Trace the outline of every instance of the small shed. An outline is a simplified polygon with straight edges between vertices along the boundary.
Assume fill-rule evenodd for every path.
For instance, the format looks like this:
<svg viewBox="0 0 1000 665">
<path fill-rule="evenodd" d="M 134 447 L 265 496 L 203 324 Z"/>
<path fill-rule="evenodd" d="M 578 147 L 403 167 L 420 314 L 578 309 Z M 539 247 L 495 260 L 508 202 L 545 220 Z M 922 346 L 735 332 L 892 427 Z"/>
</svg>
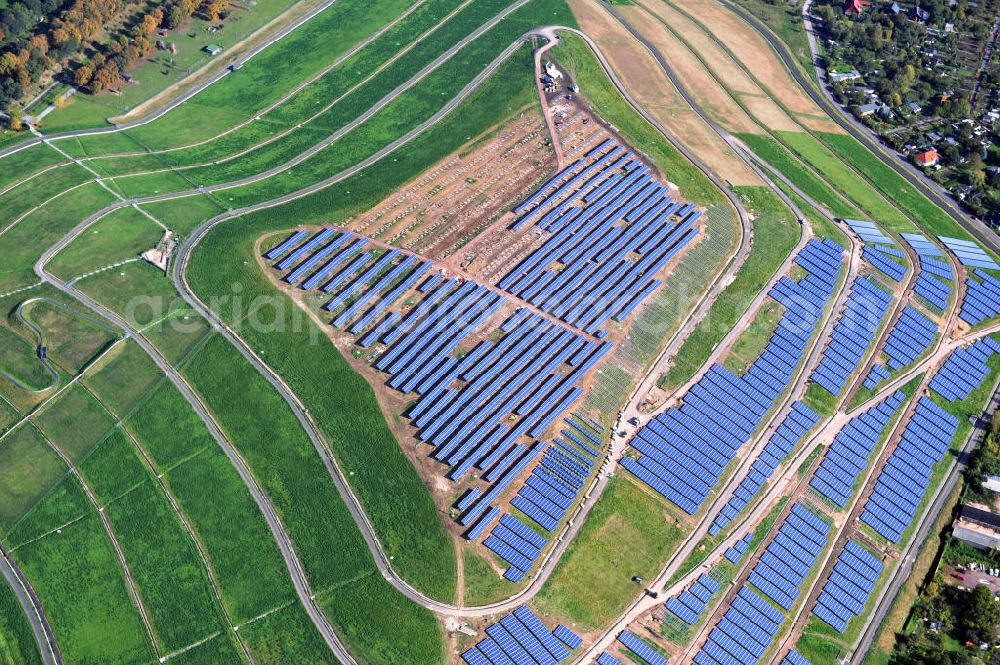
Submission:
<svg viewBox="0 0 1000 665">
<path fill-rule="evenodd" d="M 213 43 L 211 44 L 207 44 L 202 50 L 212 56 L 216 56 L 220 54 L 223 50 L 222 46 Z"/>
</svg>

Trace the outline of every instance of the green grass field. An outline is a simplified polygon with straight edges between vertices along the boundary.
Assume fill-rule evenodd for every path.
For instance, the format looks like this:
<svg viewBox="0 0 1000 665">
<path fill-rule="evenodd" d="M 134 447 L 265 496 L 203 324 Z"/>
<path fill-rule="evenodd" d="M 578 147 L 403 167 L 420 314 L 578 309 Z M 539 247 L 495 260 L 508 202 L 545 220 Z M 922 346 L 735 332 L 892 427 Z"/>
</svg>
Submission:
<svg viewBox="0 0 1000 665">
<path fill-rule="evenodd" d="M 791 155 L 787 149 L 770 136 L 757 134 L 740 134 L 739 136 L 758 156 L 780 172 L 808 196 L 819 204 L 825 206 L 830 213 L 838 217 L 858 218 L 863 216 L 855 207 L 848 203 L 824 181 Z"/>
<path fill-rule="evenodd" d="M 539 612 L 547 616 L 578 625 L 583 630 L 593 630 L 613 619 L 641 589 L 631 580 L 636 574 L 650 580 L 656 575 L 670 551 L 679 543 L 683 535 L 681 529 L 671 522 L 661 502 L 642 489 L 628 477 L 617 477 L 612 479 L 553 573 L 533 603 Z"/>
<path fill-rule="evenodd" d="M 49 357 L 63 367 L 74 373 L 78 372 L 98 355 L 115 339 L 117 332 L 91 312 L 73 303 L 71 311 L 47 301 L 37 301 L 24 306 L 24 316 L 43 332 Z M 27 333 L 27 328 L 20 324 L 23 331 Z M 33 339 L 33 332 L 29 338 Z"/>
<path fill-rule="evenodd" d="M 126 260 L 137 258 L 140 253 L 153 247 L 163 234 L 163 230 L 145 216 L 132 207 L 117 210 L 104 217 L 66 247 L 48 265 L 51 273 L 67 280 Z"/>
<path fill-rule="evenodd" d="M 67 471 L 66 467 L 56 454 L 49 449 L 36 429 L 29 424 L 24 424 L 0 440 L 0 527 L 5 535 L 14 524 L 50 490 Z"/>
<path fill-rule="evenodd" d="M 33 421 L 47 438 L 71 460 L 75 462 L 84 457 L 89 450 L 106 436 L 114 426 L 115 421 L 88 390 L 77 384 L 68 388 L 56 399 L 49 403 L 39 415 L 34 417 Z"/>
<path fill-rule="evenodd" d="M 59 530 L 20 546 L 14 552 L 14 556 L 42 599 L 44 611 L 51 624 L 66 662 L 92 664 L 147 664 L 154 660 L 153 650 L 137 609 L 128 593 L 123 572 L 97 515 L 90 510 L 80 519 L 67 525 L 67 521 L 79 514 L 59 512 L 62 505 L 38 511 L 41 516 L 56 524 L 65 524 Z M 57 499 L 62 495 L 52 494 L 46 499 Z M 64 482 L 76 484 L 76 480 L 71 478 Z"/>
<path fill-rule="evenodd" d="M 915 228 L 913 222 L 850 167 L 851 162 L 843 162 L 827 147 L 812 136 L 802 132 L 778 131 L 775 135 L 824 178 L 852 201 L 865 210 L 873 220 L 895 231 L 910 231 Z"/>
<path fill-rule="evenodd" d="M 502 577 L 500 573 L 488 563 L 486 559 L 470 547 L 463 548 L 463 566 L 465 593 L 464 603 L 471 606 L 484 605 L 509 597 L 513 593 L 511 583 Z"/>
<path fill-rule="evenodd" d="M 99 398 L 108 410 L 119 418 L 123 418 L 129 415 L 133 409 L 151 389 L 154 384 L 162 376 L 153 360 L 132 339 L 120 344 L 102 359 L 100 367 L 88 375 L 84 382 Z"/>
<path fill-rule="evenodd" d="M 0 343 L 5 351 L 0 362 L 0 370 L 22 385 L 30 390 L 42 390 L 50 386 L 53 380 L 52 376 L 39 359 L 36 352 L 36 345 L 12 331 L 7 327 L 0 324 Z M 5 376 L 4 381 L 8 380 Z"/>
<path fill-rule="evenodd" d="M 74 227 L 78 222 L 115 201 L 113 195 L 96 183 L 91 183 L 72 190 L 71 194 L 63 194 L 44 203 L 24 216 L 21 220 L 0 237 L 0 255 L 4 255 L 4 270 L 0 275 L 0 290 L 6 291 L 30 285 L 37 281 L 32 270 L 33 264 L 39 259 L 43 249 L 53 244 Z"/>
<path fill-rule="evenodd" d="M 736 188 L 746 200 L 745 206 L 757 215 L 755 222 L 755 235 L 759 238 L 767 238 L 767 242 L 755 242 L 745 263 L 734 279 L 713 304 L 706 316 L 680 348 L 668 373 L 659 380 L 662 386 L 677 387 L 687 380 L 708 357 L 715 346 L 743 315 L 757 293 L 763 288 L 797 243 L 800 231 L 798 224 L 789 211 L 771 191 L 762 187 Z"/>
</svg>

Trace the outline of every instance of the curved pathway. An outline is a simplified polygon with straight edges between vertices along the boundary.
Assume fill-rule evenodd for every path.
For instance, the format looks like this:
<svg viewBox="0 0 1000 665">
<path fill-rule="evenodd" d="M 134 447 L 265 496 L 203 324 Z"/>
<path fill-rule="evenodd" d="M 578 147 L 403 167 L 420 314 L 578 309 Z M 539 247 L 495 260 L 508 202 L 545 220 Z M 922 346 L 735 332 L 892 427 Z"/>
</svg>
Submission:
<svg viewBox="0 0 1000 665">
<path fill-rule="evenodd" d="M 37 644 L 43 665 L 63 665 L 62 656 L 50 625 L 44 613 L 41 601 L 28 580 L 5 547 L 0 543 L 0 571 L 14 593 L 30 625 Z"/>
</svg>

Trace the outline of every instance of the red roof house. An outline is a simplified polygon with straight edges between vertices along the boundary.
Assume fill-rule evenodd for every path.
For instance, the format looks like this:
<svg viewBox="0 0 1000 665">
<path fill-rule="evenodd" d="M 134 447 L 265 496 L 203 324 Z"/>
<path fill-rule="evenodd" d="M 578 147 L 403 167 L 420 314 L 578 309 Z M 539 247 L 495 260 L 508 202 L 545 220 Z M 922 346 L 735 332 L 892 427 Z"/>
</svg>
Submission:
<svg viewBox="0 0 1000 665">
<path fill-rule="evenodd" d="M 862 14 L 864 7 L 872 5 L 870 0 L 846 0 L 843 13 L 851 15 L 858 15 Z"/>
<path fill-rule="evenodd" d="M 940 160 L 940 156 L 936 150 L 932 148 L 927 150 L 920 152 L 915 155 L 915 160 L 918 165 L 927 167 L 936 165 Z"/>
</svg>

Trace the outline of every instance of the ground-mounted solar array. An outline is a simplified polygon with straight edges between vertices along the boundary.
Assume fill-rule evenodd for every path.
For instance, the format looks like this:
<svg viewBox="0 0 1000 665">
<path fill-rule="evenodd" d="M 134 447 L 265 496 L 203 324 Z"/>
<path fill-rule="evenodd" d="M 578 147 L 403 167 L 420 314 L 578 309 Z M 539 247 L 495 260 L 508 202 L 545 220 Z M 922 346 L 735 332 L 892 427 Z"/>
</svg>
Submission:
<svg viewBox="0 0 1000 665">
<path fill-rule="evenodd" d="M 919 263 L 920 273 L 914 286 L 914 293 L 939 311 L 945 311 L 953 288 L 951 282 L 954 278 L 952 267 L 944 258 L 944 253 L 939 247 L 922 235 L 913 233 L 903 233 L 902 236 L 917 254 Z"/>
<path fill-rule="evenodd" d="M 606 652 L 599 655 L 596 661 L 598 665 L 623 665 L 621 660 Z"/>
<path fill-rule="evenodd" d="M 990 369 L 987 363 L 993 354 L 1000 352 L 1000 344 L 991 337 L 983 337 L 967 347 L 960 347 L 953 351 L 930 383 L 930 388 L 949 401 L 955 401 L 967 398 L 975 388 L 981 385 L 989 373 Z"/>
<path fill-rule="evenodd" d="M 693 625 L 697 622 L 713 595 L 721 589 L 720 584 L 706 574 L 701 574 L 691 586 L 680 593 L 677 597 L 668 599 L 665 605 L 667 610 L 689 625 Z"/>
<path fill-rule="evenodd" d="M 747 442 L 790 383 L 796 368 L 804 356 L 808 341 L 818 325 L 824 306 L 831 297 L 843 259 L 843 248 L 829 240 L 811 240 L 794 259 L 808 273 L 797 282 L 784 275 L 769 294 L 786 308 L 765 349 L 744 375 L 737 376 L 717 363 L 685 394 L 682 405 L 659 414 L 640 430 L 630 443 L 641 455 L 636 459 L 624 457 L 621 465 L 687 513 L 694 514 L 713 488 L 739 448 Z"/>
<path fill-rule="evenodd" d="M 485 629 L 486 637 L 461 654 L 466 665 L 519 665 L 533 663 L 540 665 L 553 665 L 568 660 L 572 654 L 570 650 L 578 647 L 581 641 L 578 636 L 564 626 L 558 626 L 556 631 L 549 630 L 533 612 L 525 606 L 520 607 Z"/>
<path fill-rule="evenodd" d="M 707 640 L 692 661 L 698 665 L 729 665 L 733 663 L 744 665 L 755 665 L 771 645 L 778 630 L 784 620 L 784 616 L 770 603 L 748 586 L 743 585 L 720 621 L 710 632 Z"/>
<path fill-rule="evenodd" d="M 813 428 L 819 420 L 819 416 L 800 401 L 795 401 L 786 417 L 776 429 L 729 501 L 718 514 L 709 529 L 709 535 L 713 536 L 723 529 L 742 511 L 777 468 L 783 458 L 790 454 L 809 430 Z"/>
<path fill-rule="evenodd" d="M 662 283 L 655 276 L 700 232 L 696 224 L 702 213 L 691 204 L 684 204 L 669 197 L 667 187 L 656 182 L 647 166 L 620 145 L 609 139 L 589 152 L 587 158 L 574 162 L 513 210 L 524 214 L 512 225 L 516 229 L 533 221 L 539 230 L 552 233 L 541 246 L 525 258 L 497 283 L 499 287 L 565 322 L 588 333 L 603 336 L 602 326 L 610 319 L 621 322 Z"/>
<path fill-rule="evenodd" d="M 907 267 L 898 261 L 903 259 L 904 253 L 896 247 L 890 247 L 865 245 L 862 252 L 862 258 L 894 282 L 901 282 L 907 271 Z"/>
<path fill-rule="evenodd" d="M 810 378 L 836 397 L 843 391 L 849 379 L 856 371 L 867 350 L 874 341 L 877 331 L 888 311 L 892 296 L 867 278 L 858 276 L 854 282 L 840 318 L 835 326 L 829 343 L 818 366 Z"/>
<path fill-rule="evenodd" d="M 813 665 L 810 661 L 794 650 L 791 650 L 782 660 L 779 665 Z"/>
<path fill-rule="evenodd" d="M 1000 270 L 1000 266 L 975 242 L 952 237 L 938 236 L 938 239 L 946 245 L 958 258 L 962 265 L 968 268 L 982 268 L 994 270 Z"/>
<path fill-rule="evenodd" d="M 546 531 L 552 532 L 563 519 L 582 491 L 596 461 L 597 451 L 571 437 L 582 435 L 598 442 L 594 433 L 572 419 L 567 419 L 567 423 L 578 435 L 564 429 L 565 441 L 557 438 L 546 448 L 539 461 L 510 503 Z M 503 576 L 512 582 L 520 582 L 538 558 L 547 541 L 511 514 L 503 514 L 496 507 L 486 512 L 466 535 L 471 540 L 477 540 L 497 516 L 501 517 L 483 544 L 511 565 Z M 477 505 L 486 507 L 508 487 L 509 483 L 495 485 L 489 490 L 495 495 L 484 499 L 478 486 L 471 489 L 455 506 L 466 514 L 462 518 L 476 514 L 468 509 L 478 500 Z M 526 464 L 507 474 L 509 462 L 501 459 L 492 469 L 504 469 L 499 473 L 508 481 L 513 481 Z M 533 460 L 535 456 L 524 456 L 525 446 L 519 443 L 504 457 Z M 495 480 L 492 470 L 483 476 L 487 482 Z"/>
<path fill-rule="evenodd" d="M 358 346 L 375 351 L 374 368 L 388 376 L 387 385 L 401 393 L 419 395 L 406 414 L 420 439 L 434 447 L 431 456 L 449 467 L 446 477 L 458 483 L 477 467 L 483 484 L 471 488 L 458 503 L 460 525 L 473 527 L 468 537 L 478 539 L 499 515 L 500 497 L 531 464 L 539 463 L 511 503 L 549 531 L 555 528 L 579 494 L 600 453 L 601 439 L 595 428 L 569 418 L 564 436 L 548 443 L 537 439 L 581 396 L 580 381 L 612 347 L 521 306 L 506 316 L 500 311 L 509 304 L 509 296 L 469 279 L 449 278 L 431 270 L 431 264 L 401 250 L 375 247 L 369 239 L 327 227 L 310 236 L 298 231 L 266 254 L 284 274 L 284 282 L 308 292 L 314 288 L 331 296 L 322 307 L 333 314 L 333 325 L 357 336 Z M 484 544 L 511 563 L 507 578 L 518 582 L 536 559 L 545 543 L 517 540 L 505 526 L 497 525 Z"/>
<path fill-rule="evenodd" d="M 648 644 L 629 631 L 625 630 L 620 633 L 617 638 L 620 643 L 642 661 L 650 665 L 667 665 L 667 658 L 660 654 Z"/>
<path fill-rule="evenodd" d="M 886 366 L 891 370 L 895 371 L 907 366 L 929 349 L 938 331 L 937 325 L 929 318 L 911 305 L 907 305 L 893 327 L 883 349 L 883 353 L 887 356 Z"/>
<path fill-rule="evenodd" d="M 966 280 L 966 292 L 960 312 L 960 318 L 972 326 L 976 325 L 1000 315 L 1000 280 L 977 268 Z"/>
<path fill-rule="evenodd" d="M 849 540 L 841 552 L 833 569 L 813 609 L 813 613 L 840 633 L 844 632 L 852 618 L 862 613 L 874 588 L 883 567 L 881 560 L 856 542 Z"/>
<path fill-rule="evenodd" d="M 746 552 L 753 538 L 753 533 L 748 533 L 745 537 L 735 542 L 733 546 L 728 548 L 723 555 L 732 563 L 738 563 Z"/>
<path fill-rule="evenodd" d="M 850 219 L 845 218 L 844 221 L 861 239 L 864 243 L 872 243 L 888 245 L 893 245 L 894 243 L 875 223 L 866 220 Z"/>
<path fill-rule="evenodd" d="M 860 519 L 889 541 L 897 543 L 916 515 L 916 511 L 927 489 L 934 465 L 943 459 L 958 427 L 958 419 L 945 411 L 928 397 L 921 397 L 919 402 L 903 433 L 902 438 L 879 474 L 874 489 L 865 506 Z"/>
<path fill-rule="evenodd" d="M 891 376 L 890 371 L 883 365 L 879 363 L 873 363 L 871 368 L 863 383 L 863 387 L 870 390 L 874 389 L 877 385 Z"/>
<path fill-rule="evenodd" d="M 896 391 L 877 404 L 849 421 L 835 437 L 810 483 L 813 488 L 841 508 L 845 507 L 863 470 L 867 467 L 871 455 L 894 414 L 905 400 L 905 395 L 900 391 Z"/>
<path fill-rule="evenodd" d="M 830 526 L 809 509 L 796 502 L 771 542 L 752 571 L 747 581 L 788 612 L 799 596 L 801 586 L 829 539 Z"/>
</svg>

